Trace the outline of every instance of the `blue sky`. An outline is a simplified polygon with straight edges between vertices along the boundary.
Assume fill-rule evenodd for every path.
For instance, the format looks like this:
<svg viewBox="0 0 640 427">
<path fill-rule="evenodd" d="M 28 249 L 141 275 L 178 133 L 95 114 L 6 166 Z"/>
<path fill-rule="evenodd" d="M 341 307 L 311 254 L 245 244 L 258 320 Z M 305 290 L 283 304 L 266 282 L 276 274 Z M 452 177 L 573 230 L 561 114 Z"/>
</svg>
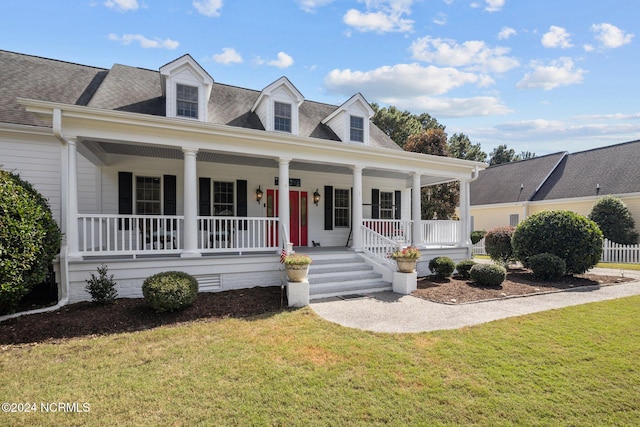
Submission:
<svg viewBox="0 0 640 427">
<path fill-rule="evenodd" d="M 307 99 L 339 105 L 360 91 L 368 101 L 417 113 L 427 112 L 445 125 L 448 134 L 465 133 L 487 153 L 500 144 L 541 155 L 564 150 L 572 152 L 640 139 L 640 9 L 636 0 L 562 0 L 552 1 L 504 0 L 71 0 L 5 0 L 0 17 L 0 49 L 108 68 L 117 63 L 155 70 L 185 53 L 191 54 L 217 82 L 260 90 L 283 75 L 288 77 Z"/>
</svg>

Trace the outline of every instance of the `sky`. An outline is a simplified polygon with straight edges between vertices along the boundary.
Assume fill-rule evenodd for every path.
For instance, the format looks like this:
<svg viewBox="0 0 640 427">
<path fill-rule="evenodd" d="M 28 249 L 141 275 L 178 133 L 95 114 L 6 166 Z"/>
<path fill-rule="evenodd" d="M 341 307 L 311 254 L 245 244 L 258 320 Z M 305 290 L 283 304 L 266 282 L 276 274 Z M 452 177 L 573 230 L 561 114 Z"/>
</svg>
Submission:
<svg viewBox="0 0 640 427">
<path fill-rule="evenodd" d="M 426 112 L 446 126 L 447 135 L 463 133 L 488 153 L 502 143 L 519 153 L 526 151 L 541 155 L 562 151 L 575 152 L 640 139 L 640 3 L 636 0 L 177 0 L 4 0 L 0 17 L 0 49 L 105 68 L 120 64 L 155 70 L 188 52 L 219 83 L 259 90 L 285 75 L 308 100 L 340 105 L 359 92 L 370 102 L 418 114 Z"/>
</svg>

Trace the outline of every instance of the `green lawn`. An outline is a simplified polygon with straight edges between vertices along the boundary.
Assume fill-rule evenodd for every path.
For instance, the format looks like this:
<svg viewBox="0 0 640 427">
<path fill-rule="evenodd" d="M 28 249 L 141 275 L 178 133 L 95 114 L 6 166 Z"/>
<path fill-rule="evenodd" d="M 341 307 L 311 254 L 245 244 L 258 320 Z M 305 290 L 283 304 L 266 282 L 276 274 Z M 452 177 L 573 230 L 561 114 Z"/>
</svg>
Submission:
<svg viewBox="0 0 640 427">
<path fill-rule="evenodd" d="M 0 413 L 0 425 L 182 425 L 297 425 L 301 426 L 402 425 L 569 425 L 573 426 L 640 425 L 640 296 L 511 318 L 461 330 L 414 334 L 378 334 L 344 328 L 322 320 L 308 308 L 245 320 L 230 319 L 218 322 L 201 322 L 134 333 L 76 339 L 59 343 L 2 347 L 0 355 L 0 394 L 3 402 L 35 402 L 39 412 L 26 414 Z M 42 413 L 40 402 L 89 403 L 90 413 Z"/>
</svg>

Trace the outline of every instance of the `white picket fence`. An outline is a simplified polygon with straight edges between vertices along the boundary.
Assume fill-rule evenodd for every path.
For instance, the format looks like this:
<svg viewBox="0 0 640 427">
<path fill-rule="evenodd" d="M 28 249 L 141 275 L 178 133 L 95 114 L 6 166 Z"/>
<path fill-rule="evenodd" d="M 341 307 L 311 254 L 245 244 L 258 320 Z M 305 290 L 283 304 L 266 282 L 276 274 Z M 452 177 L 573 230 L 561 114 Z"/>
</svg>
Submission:
<svg viewBox="0 0 640 427">
<path fill-rule="evenodd" d="M 603 246 L 603 252 L 601 260 L 603 262 L 617 263 L 640 264 L 640 245 L 623 245 L 604 239 Z M 486 255 L 485 244 L 484 238 L 474 245 L 472 251 L 473 255 Z"/>
</svg>

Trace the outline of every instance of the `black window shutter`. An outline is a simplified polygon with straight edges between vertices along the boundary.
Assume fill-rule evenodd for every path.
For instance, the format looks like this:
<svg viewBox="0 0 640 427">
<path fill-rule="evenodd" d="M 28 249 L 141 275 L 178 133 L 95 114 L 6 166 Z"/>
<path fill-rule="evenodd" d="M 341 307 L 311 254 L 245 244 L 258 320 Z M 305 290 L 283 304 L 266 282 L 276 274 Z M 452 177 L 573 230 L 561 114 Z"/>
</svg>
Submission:
<svg viewBox="0 0 640 427">
<path fill-rule="evenodd" d="M 163 198 L 164 210 L 164 215 L 176 215 L 177 196 L 176 189 L 176 175 L 164 175 L 163 179 L 164 181 L 164 194 Z"/>
<path fill-rule="evenodd" d="M 372 189 L 371 214 L 371 218 L 374 219 L 379 219 L 379 214 L 380 194 L 380 190 L 378 189 Z"/>
<path fill-rule="evenodd" d="M 124 215 L 129 215 L 133 214 L 133 174 L 130 172 L 118 172 L 118 213 Z M 125 219 L 124 222 L 119 219 L 119 229 L 129 230 L 129 219 Z"/>
<path fill-rule="evenodd" d="M 246 180 L 236 180 L 237 200 L 237 216 L 242 217 L 248 217 L 247 184 Z M 239 226 L 242 231 L 247 228 L 246 221 L 242 221 Z"/>
<path fill-rule="evenodd" d="M 401 220 L 401 211 L 402 199 L 402 195 L 401 191 L 395 191 L 394 197 L 395 199 L 394 204 L 395 202 L 395 219 L 399 220 L 400 218 Z"/>
<path fill-rule="evenodd" d="M 198 197 L 199 205 L 199 216 L 211 216 L 211 178 L 199 178 L 199 199 Z"/>
<path fill-rule="evenodd" d="M 324 222 L 325 220 L 324 229 L 327 230 L 333 230 L 333 186 L 324 186 L 324 217 L 325 215 Z"/>
</svg>

